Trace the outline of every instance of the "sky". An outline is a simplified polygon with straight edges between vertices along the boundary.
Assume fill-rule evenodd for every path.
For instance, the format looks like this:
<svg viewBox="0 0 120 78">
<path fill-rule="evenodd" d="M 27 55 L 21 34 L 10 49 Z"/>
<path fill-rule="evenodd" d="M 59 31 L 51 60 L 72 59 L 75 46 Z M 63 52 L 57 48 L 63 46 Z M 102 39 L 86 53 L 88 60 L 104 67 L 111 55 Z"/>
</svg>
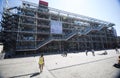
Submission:
<svg viewBox="0 0 120 78">
<path fill-rule="evenodd" d="M 49 7 L 50 7 L 66 11 L 82 15 L 87 16 L 98 19 L 110 22 L 115 24 L 114 28 L 116 29 L 118 37 L 119 35 L 120 37 L 120 0 L 44 0 L 42 1 L 47 1 L 49 3 Z M 14 6 L 21 4 L 21 0 L 8 0 L 9 6 L 9 7 Z M 3 1 L 6 1 L 4 0 L 0 0 L 0 11 L 2 11 L 1 8 L 2 10 Z M 31 2 L 38 4 L 39 0 L 25 0 Z"/>
</svg>

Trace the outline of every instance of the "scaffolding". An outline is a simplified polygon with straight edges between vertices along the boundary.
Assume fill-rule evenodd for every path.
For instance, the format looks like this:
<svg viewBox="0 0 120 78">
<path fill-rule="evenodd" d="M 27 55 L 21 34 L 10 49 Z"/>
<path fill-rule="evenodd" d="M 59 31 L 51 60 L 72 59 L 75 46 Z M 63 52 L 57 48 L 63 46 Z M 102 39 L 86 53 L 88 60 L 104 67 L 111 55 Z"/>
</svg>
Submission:
<svg viewBox="0 0 120 78">
<path fill-rule="evenodd" d="M 69 51 L 67 52 L 74 51 L 81 51 L 94 49 L 95 50 L 108 49 L 115 48 L 116 46 L 116 36 L 114 26 L 113 28 L 114 24 L 112 23 L 85 16 L 72 13 L 48 7 L 49 6 L 39 5 L 39 6 L 36 4 L 24 1 L 23 1 L 21 7 L 14 7 L 4 10 L 3 15 L 2 26 L 3 38 L 4 50 L 13 52 L 16 54 L 33 53 L 46 52 L 50 53 L 54 52 L 58 52 Z M 61 24 L 62 28 L 62 33 L 51 33 L 51 21 L 53 21 L 53 20 Z"/>
</svg>

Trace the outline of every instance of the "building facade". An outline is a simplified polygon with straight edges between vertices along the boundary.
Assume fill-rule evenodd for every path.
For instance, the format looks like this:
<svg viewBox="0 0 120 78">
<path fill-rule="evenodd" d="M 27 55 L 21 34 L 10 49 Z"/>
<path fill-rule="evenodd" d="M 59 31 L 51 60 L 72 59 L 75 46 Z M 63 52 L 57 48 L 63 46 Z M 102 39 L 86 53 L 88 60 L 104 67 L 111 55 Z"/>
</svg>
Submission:
<svg viewBox="0 0 120 78">
<path fill-rule="evenodd" d="M 120 48 L 120 36 L 117 36 L 117 47 Z"/>
<path fill-rule="evenodd" d="M 48 7 L 48 3 L 43 1 L 40 1 L 39 5 L 32 3 L 24 1 L 23 1 L 21 7 L 15 7 L 9 8 L 4 10 L 2 22 L 2 33 L 3 38 L 4 50 L 9 53 L 16 54 L 22 54 L 27 53 L 27 54 L 44 52 L 45 53 L 49 53 L 56 52 L 60 53 L 64 51 L 72 52 L 77 51 L 81 51 L 95 49 L 93 50 L 111 49 L 116 47 L 116 35 L 114 27 L 113 28 L 114 24 L 109 22 L 104 21 L 93 18 L 80 15 L 52 8 Z"/>
</svg>

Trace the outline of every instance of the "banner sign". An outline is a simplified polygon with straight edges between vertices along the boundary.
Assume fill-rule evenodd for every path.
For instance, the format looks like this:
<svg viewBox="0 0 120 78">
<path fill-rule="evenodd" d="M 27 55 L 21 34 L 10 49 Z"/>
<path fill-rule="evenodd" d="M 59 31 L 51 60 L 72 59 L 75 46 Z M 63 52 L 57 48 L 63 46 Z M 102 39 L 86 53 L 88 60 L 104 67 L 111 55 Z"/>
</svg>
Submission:
<svg viewBox="0 0 120 78">
<path fill-rule="evenodd" d="M 62 34 L 62 22 L 53 20 L 51 20 L 50 23 L 51 29 L 51 33 L 54 34 Z"/>
<path fill-rule="evenodd" d="M 42 4 L 40 5 L 48 6 L 48 2 L 42 1 L 43 0 L 39 0 L 39 5 Z"/>
</svg>

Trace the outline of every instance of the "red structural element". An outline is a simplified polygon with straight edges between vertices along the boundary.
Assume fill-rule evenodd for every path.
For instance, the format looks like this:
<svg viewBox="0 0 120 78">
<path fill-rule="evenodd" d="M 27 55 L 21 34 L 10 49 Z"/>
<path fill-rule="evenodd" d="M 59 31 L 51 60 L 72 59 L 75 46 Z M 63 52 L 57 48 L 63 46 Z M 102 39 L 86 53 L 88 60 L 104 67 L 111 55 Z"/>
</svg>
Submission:
<svg viewBox="0 0 120 78">
<path fill-rule="evenodd" d="M 42 1 L 43 0 L 39 0 L 39 5 L 41 5 L 48 6 L 48 2 Z"/>
</svg>

